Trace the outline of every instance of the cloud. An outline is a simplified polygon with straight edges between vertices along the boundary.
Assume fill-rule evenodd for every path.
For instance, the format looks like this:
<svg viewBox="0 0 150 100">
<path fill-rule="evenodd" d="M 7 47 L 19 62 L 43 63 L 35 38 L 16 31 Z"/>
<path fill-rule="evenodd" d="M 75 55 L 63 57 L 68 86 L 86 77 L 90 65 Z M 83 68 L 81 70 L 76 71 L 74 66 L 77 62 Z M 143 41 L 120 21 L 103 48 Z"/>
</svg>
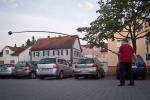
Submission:
<svg viewBox="0 0 150 100">
<path fill-rule="evenodd" d="M 11 8 L 17 8 L 19 6 L 19 2 L 21 1 L 18 0 L 4 0 L 0 1 L 2 4 L 7 6 Z"/>
<path fill-rule="evenodd" d="M 79 3 L 78 6 L 78 7 L 83 9 L 89 11 L 94 9 L 94 5 L 90 2 L 87 1 L 83 3 Z"/>
</svg>

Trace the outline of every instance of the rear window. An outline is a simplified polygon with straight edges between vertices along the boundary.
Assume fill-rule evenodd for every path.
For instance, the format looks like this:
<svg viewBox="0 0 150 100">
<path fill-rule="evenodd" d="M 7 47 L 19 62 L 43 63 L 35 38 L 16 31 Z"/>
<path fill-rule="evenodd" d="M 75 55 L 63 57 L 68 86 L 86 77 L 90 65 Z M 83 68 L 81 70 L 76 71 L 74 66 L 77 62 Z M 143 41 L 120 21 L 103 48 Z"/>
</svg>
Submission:
<svg viewBox="0 0 150 100">
<path fill-rule="evenodd" d="M 94 63 L 94 60 L 92 59 L 80 59 L 78 62 L 78 64 L 90 64 Z"/>
<path fill-rule="evenodd" d="M 8 64 L 2 66 L 6 67 L 12 67 L 14 65 Z"/>
<path fill-rule="evenodd" d="M 49 64 L 56 63 L 56 58 L 44 58 L 46 59 L 41 59 L 39 63 L 40 64 Z"/>
<path fill-rule="evenodd" d="M 26 64 L 26 62 L 19 62 L 15 65 L 19 67 L 24 67 Z"/>
</svg>

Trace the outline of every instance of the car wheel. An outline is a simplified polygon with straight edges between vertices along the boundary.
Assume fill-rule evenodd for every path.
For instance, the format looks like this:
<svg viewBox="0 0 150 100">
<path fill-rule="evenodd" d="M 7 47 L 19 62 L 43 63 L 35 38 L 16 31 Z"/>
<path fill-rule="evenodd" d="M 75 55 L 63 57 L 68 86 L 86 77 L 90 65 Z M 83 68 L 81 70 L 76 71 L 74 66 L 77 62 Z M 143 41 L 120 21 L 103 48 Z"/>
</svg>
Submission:
<svg viewBox="0 0 150 100">
<path fill-rule="evenodd" d="M 45 78 L 41 76 L 40 75 L 39 79 L 42 80 Z"/>
<path fill-rule="evenodd" d="M 146 80 L 146 75 L 143 75 L 142 78 L 144 80 Z"/>
<path fill-rule="evenodd" d="M 79 79 L 79 77 L 78 76 L 74 76 L 75 79 Z"/>
<path fill-rule="evenodd" d="M 33 79 L 37 78 L 36 77 L 36 73 L 35 72 L 31 72 L 30 74 L 30 78 Z"/>
<path fill-rule="evenodd" d="M 58 78 L 61 79 L 65 78 L 64 77 L 64 73 L 61 71 L 59 74 Z"/>
<path fill-rule="evenodd" d="M 98 70 L 96 77 L 96 79 L 100 79 L 101 76 L 99 71 Z"/>
</svg>

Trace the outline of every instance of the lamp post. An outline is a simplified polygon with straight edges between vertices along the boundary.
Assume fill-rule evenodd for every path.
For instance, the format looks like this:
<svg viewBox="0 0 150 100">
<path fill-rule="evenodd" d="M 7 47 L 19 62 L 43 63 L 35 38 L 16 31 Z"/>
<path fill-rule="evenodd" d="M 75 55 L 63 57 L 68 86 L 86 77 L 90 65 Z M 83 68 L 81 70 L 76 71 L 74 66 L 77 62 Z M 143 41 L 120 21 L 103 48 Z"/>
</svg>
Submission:
<svg viewBox="0 0 150 100">
<path fill-rule="evenodd" d="M 15 33 L 31 33 L 35 32 L 42 33 L 51 33 L 63 35 L 74 37 L 75 37 L 77 36 L 70 35 L 63 33 L 58 32 L 44 31 L 24 31 L 14 32 L 10 31 L 9 30 L 8 35 L 11 35 Z M 103 46 L 104 44 L 104 42 L 99 45 L 101 48 L 104 48 L 109 51 L 113 53 L 119 55 L 117 53 L 110 49 L 108 49 L 108 48 Z M 81 38 L 77 37 L 80 39 L 86 41 L 82 38 Z"/>
</svg>

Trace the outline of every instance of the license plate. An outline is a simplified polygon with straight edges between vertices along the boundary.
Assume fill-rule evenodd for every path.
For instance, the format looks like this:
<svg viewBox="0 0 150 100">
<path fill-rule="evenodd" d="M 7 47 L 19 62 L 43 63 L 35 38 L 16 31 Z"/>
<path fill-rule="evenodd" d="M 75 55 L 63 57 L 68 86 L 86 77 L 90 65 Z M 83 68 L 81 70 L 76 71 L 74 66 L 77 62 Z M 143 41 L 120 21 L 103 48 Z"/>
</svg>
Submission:
<svg viewBox="0 0 150 100">
<path fill-rule="evenodd" d="M 132 68 L 137 68 L 137 66 L 133 65 Z"/>
<path fill-rule="evenodd" d="M 81 72 L 85 72 L 84 73 L 89 71 L 85 70 L 82 70 Z"/>
<path fill-rule="evenodd" d="M 44 71 L 51 71 L 51 69 L 47 68 L 44 68 L 40 70 Z"/>
</svg>

